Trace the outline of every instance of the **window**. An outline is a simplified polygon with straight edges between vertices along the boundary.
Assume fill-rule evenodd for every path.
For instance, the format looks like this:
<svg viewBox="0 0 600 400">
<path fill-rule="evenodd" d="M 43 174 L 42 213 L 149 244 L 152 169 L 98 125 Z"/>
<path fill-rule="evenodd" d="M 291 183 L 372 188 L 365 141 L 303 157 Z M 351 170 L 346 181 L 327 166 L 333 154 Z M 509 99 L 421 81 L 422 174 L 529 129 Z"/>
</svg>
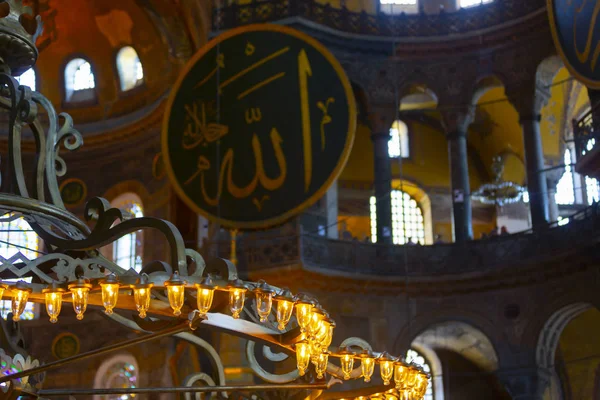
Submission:
<svg viewBox="0 0 600 400">
<path fill-rule="evenodd" d="M 135 49 L 129 45 L 125 47 L 121 48 L 117 54 L 116 63 L 120 81 L 121 91 L 127 91 L 139 85 L 143 82 L 144 74 L 141 62 Z"/>
<path fill-rule="evenodd" d="M 571 165 L 572 164 L 571 157 L 571 151 L 568 149 L 566 149 L 564 155 L 565 171 L 558 183 L 556 189 L 555 199 L 557 204 L 562 205 L 571 205 L 575 203 L 574 186 L 574 178 Z"/>
<path fill-rule="evenodd" d="M 37 90 L 36 89 L 36 77 L 35 72 L 33 68 L 29 68 L 29 69 L 22 73 L 20 76 L 16 77 L 16 79 L 19 83 L 21 85 L 27 86 L 33 91 Z"/>
<path fill-rule="evenodd" d="M 35 259 L 40 255 L 38 251 L 38 239 L 36 234 L 22 217 L 20 217 L 8 222 L 0 222 L 0 256 L 7 260 L 19 253 L 29 260 Z M 35 308 L 34 303 L 28 302 L 20 319 L 30 320 L 35 318 Z M 11 300 L 0 300 L 0 314 L 5 320 L 11 311 Z M 15 283 L 20 280 L 31 282 L 31 277 L 20 279 L 5 279 L 2 281 L 8 283 L 13 282 Z M 9 219 L 10 215 L 6 214 L 2 218 Z M 22 257 L 17 262 L 25 261 Z"/>
<path fill-rule="evenodd" d="M 134 388 L 138 387 L 139 373 L 138 365 L 135 357 L 129 354 L 121 354 L 112 357 L 101 364 L 96 373 L 94 381 L 94 388 L 99 389 L 122 388 Z M 95 395 L 93 400 L 127 400 L 136 398 L 134 394 L 126 394 L 122 395 Z"/>
<path fill-rule="evenodd" d="M 407 126 L 404 122 L 400 121 L 395 121 L 392 125 L 390 132 L 390 139 L 388 143 L 388 153 L 390 158 L 398 158 L 400 157 L 405 158 L 409 158 L 409 143 L 408 130 Z"/>
<path fill-rule="evenodd" d="M 459 0 L 458 4 L 460 8 L 465 8 L 482 5 L 483 4 L 490 3 L 494 0 Z"/>
<path fill-rule="evenodd" d="M 124 236 L 113 243 L 112 254 L 113 261 L 122 268 L 127 269 L 133 269 L 137 272 L 140 272 L 142 265 L 142 255 L 143 243 L 142 232 L 138 231 Z M 141 202 L 137 196 L 131 193 L 127 193 L 118 197 L 113 203 L 113 206 L 129 213 L 132 218 L 136 218 L 143 217 L 143 208 Z"/>
<path fill-rule="evenodd" d="M 596 202 L 600 201 L 600 185 L 597 179 L 587 176 L 585 177 L 586 189 L 587 199 L 588 205 L 592 205 L 595 201 Z"/>
<path fill-rule="evenodd" d="M 431 368 L 429 364 L 425 358 L 419 353 L 412 349 L 408 349 L 406 356 L 406 363 L 414 363 L 421 367 L 426 373 L 431 374 Z M 422 400 L 434 400 L 432 381 L 434 380 L 430 378 L 426 392 Z"/>
<path fill-rule="evenodd" d="M 66 101 L 73 102 L 86 101 L 94 98 L 95 94 L 91 89 L 95 89 L 95 78 L 90 63 L 81 58 L 76 58 L 68 62 L 65 68 L 65 83 Z"/>
<path fill-rule="evenodd" d="M 418 0 L 380 0 L 380 9 L 382 13 L 394 15 L 404 13 L 411 14 L 418 13 Z"/>
<path fill-rule="evenodd" d="M 399 190 L 393 190 L 391 194 L 392 204 L 392 236 L 394 244 L 419 243 L 423 244 L 425 238 L 424 221 L 422 211 L 416 201 L 409 195 Z M 377 242 L 376 209 L 376 201 L 375 197 L 370 197 L 371 236 L 373 244 Z"/>
</svg>

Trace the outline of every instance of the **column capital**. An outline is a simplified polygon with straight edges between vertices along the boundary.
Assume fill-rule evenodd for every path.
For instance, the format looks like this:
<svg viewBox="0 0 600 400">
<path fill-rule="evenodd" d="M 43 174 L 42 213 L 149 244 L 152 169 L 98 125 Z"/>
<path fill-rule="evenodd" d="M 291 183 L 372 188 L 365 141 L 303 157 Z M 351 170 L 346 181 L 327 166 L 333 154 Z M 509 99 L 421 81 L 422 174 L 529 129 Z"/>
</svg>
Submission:
<svg viewBox="0 0 600 400">
<path fill-rule="evenodd" d="M 469 125 L 474 121 L 476 108 L 474 105 L 457 107 L 440 105 L 442 120 L 447 134 L 449 138 L 458 135 L 466 135 Z"/>
<path fill-rule="evenodd" d="M 378 134 L 386 132 L 389 134 L 389 131 L 398 114 L 395 106 L 374 106 L 369 110 L 368 117 L 369 125 L 373 134 Z"/>
<path fill-rule="evenodd" d="M 542 108 L 547 104 L 551 96 L 550 90 L 537 79 L 533 78 L 524 84 L 518 86 L 506 87 L 506 96 L 519 114 L 519 119 L 521 123 L 525 121 L 540 121 Z"/>
</svg>

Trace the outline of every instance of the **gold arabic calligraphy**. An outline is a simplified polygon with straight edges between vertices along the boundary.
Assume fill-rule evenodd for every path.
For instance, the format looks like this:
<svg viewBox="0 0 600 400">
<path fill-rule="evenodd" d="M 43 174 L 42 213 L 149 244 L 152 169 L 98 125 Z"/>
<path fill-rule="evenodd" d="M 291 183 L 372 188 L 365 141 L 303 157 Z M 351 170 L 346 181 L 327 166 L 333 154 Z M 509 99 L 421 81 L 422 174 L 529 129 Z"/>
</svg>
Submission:
<svg viewBox="0 0 600 400">
<path fill-rule="evenodd" d="M 580 6 L 575 8 L 573 27 L 574 48 L 578 59 L 582 64 L 588 63 L 589 61 L 591 70 L 594 71 L 600 54 L 600 40 L 596 40 L 595 46 L 593 52 L 592 57 L 589 56 L 591 55 L 594 37 L 598 30 L 596 28 L 596 23 L 600 10 L 600 1 L 596 1 L 590 18 L 590 13 L 586 7 L 588 0 L 583 0 Z M 589 23 L 586 42 L 584 50 L 580 52 L 577 42 L 578 37 L 577 30 L 578 17 L 581 13 L 584 17 L 589 17 Z M 572 0 L 567 1 L 567 6 L 572 6 Z"/>
</svg>

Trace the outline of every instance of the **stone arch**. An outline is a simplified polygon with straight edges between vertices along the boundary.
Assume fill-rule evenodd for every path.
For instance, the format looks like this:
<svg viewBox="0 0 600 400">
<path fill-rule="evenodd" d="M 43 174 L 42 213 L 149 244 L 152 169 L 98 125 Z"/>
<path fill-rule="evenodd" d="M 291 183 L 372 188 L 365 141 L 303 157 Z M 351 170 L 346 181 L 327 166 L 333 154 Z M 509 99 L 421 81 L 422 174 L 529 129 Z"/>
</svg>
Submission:
<svg viewBox="0 0 600 400">
<path fill-rule="evenodd" d="M 424 109 L 433 109 L 437 108 L 439 101 L 439 97 L 436 91 L 431 85 L 415 80 L 409 80 L 400 86 L 398 92 L 398 103 L 399 111 L 404 111 Z"/>
<path fill-rule="evenodd" d="M 402 354 L 415 343 L 423 342 L 421 347 L 432 347 L 430 338 L 435 337 L 436 329 L 442 330 L 447 328 L 454 333 L 465 333 L 464 340 L 472 340 L 471 344 L 479 342 L 482 346 L 479 351 L 474 347 L 471 354 L 467 354 L 472 358 L 466 357 L 485 371 L 491 372 L 498 368 L 501 362 L 498 357 L 497 342 L 495 336 L 499 333 L 494 323 L 481 315 L 461 309 L 444 309 L 430 314 L 418 316 L 412 319 L 410 329 L 408 325 L 404 326 L 397 337 L 393 346 L 394 354 Z M 464 355 L 460 350 L 459 342 L 448 341 L 444 347 Z M 492 361 L 486 364 L 481 364 L 474 361 L 476 353 L 488 356 Z"/>
<path fill-rule="evenodd" d="M 128 180 L 126 181 L 122 181 L 114 185 L 104 193 L 102 197 L 111 202 L 121 195 L 127 193 L 133 193 L 140 198 L 141 202 L 144 206 L 145 214 L 147 214 L 147 209 L 148 205 L 152 203 L 149 191 L 147 189 L 144 184 L 136 180 Z"/>
<path fill-rule="evenodd" d="M 575 302 L 563 306 L 552 313 L 545 323 L 539 334 L 536 349 L 536 364 L 540 367 L 553 370 L 555 353 L 558 347 L 560 337 L 564 329 L 574 318 L 593 307 L 590 303 L 584 302 Z"/>
<path fill-rule="evenodd" d="M 482 76 L 477 82 L 473 91 L 471 103 L 472 105 L 476 105 L 481 97 L 487 92 L 492 89 L 506 86 L 505 85 L 504 82 L 497 74 Z"/>
<path fill-rule="evenodd" d="M 435 400 L 444 400 L 443 372 L 442 364 L 440 359 L 435 351 L 429 347 L 423 345 L 417 342 L 412 342 L 411 347 L 424 356 L 431 368 L 431 372 L 433 383 L 433 389 L 435 396 Z"/>
</svg>

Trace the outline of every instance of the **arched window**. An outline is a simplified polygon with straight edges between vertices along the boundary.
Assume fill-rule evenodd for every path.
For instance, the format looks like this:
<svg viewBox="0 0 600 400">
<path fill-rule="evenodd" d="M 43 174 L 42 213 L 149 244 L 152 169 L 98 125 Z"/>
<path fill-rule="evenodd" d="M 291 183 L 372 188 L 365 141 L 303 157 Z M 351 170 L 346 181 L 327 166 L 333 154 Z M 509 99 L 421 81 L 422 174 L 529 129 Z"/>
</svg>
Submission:
<svg viewBox="0 0 600 400">
<path fill-rule="evenodd" d="M 22 85 L 27 86 L 33 91 L 37 90 L 36 89 L 36 76 L 34 68 L 30 68 L 23 73 L 15 79 Z"/>
<path fill-rule="evenodd" d="M 28 260 L 32 260 L 40 256 L 38 248 L 38 238 L 36 234 L 22 217 L 12 219 L 14 217 L 7 214 L 1 217 L 6 221 L 0 222 L 0 257 L 8 261 L 11 257 L 15 257 L 13 263 L 18 262 L 26 262 L 25 258 Z M 35 307 L 33 303 L 27 303 L 25 310 L 20 319 L 27 320 L 35 319 Z M 2 300 L 0 303 L 0 314 L 5 320 L 11 311 L 11 300 Z M 31 278 L 25 278 L 23 279 L 4 279 L 3 282 L 16 282 L 20 280 L 31 282 Z M 19 257 L 20 252 L 23 257 Z"/>
<path fill-rule="evenodd" d="M 66 101 L 71 102 L 75 102 L 86 101 L 94 99 L 95 94 L 93 90 L 95 87 L 95 78 L 90 63 L 84 59 L 80 58 L 75 58 L 67 63 L 65 70 L 65 87 Z"/>
<path fill-rule="evenodd" d="M 119 76 L 121 91 L 127 91 L 139 85 L 143 82 L 144 74 L 141 62 L 135 49 L 129 45 L 120 49 L 117 54 L 116 63 Z"/>
<path fill-rule="evenodd" d="M 421 209 L 415 199 L 403 191 L 397 190 L 393 190 L 391 194 L 392 204 L 392 236 L 394 244 L 406 244 L 410 242 L 414 244 L 419 243 L 423 244 L 425 239 L 425 234 L 423 214 Z M 376 198 L 371 196 L 370 201 L 371 237 L 373 243 L 377 243 Z"/>
<path fill-rule="evenodd" d="M 459 0 L 458 3 L 458 7 L 461 8 L 466 8 L 471 7 L 493 2 L 495 0 Z"/>
<path fill-rule="evenodd" d="M 119 354 L 104 361 L 97 370 L 94 382 L 94 389 L 127 388 L 134 388 L 138 387 L 139 373 L 138 364 L 135 358 L 130 354 Z M 105 396 L 95 395 L 93 400 L 126 400 L 133 399 L 135 395 L 109 395 Z"/>
<path fill-rule="evenodd" d="M 593 204 L 595 202 L 600 202 L 600 185 L 597 179 L 586 176 L 585 179 L 586 187 L 587 201 L 589 205 Z"/>
<path fill-rule="evenodd" d="M 421 367 L 426 373 L 431 374 L 431 366 L 423 356 L 414 349 L 408 349 L 406 356 L 406 363 L 414 363 Z M 434 400 L 434 396 L 433 387 L 432 383 L 433 379 L 430 379 L 426 392 L 422 400 Z"/>
<path fill-rule="evenodd" d="M 571 165 L 572 164 L 571 153 L 570 149 L 566 149 L 564 155 L 565 172 L 557 184 L 555 198 L 557 204 L 564 205 L 571 205 L 575 203 L 574 184 L 574 178 Z"/>
<path fill-rule="evenodd" d="M 137 272 L 141 271 L 142 265 L 143 239 L 142 231 L 138 231 L 124 236 L 113 243 L 112 254 L 113 261 L 122 268 L 127 269 L 133 269 Z M 112 203 L 112 206 L 128 212 L 131 218 L 136 218 L 143 217 L 143 207 L 141 201 L 138 196 L 132 193 L 126 193 L 116 198 Z"/>
<path fill-rule="evenodd" d="M 410 154 L 409 151 L 409 145 L 408 126 L 403 122 L 397 119 L 392 125 L 390 132 L 390 139 L 388 143 L 388 153 L 390 158 L 408 158 Z"/>
<path fill-rule="evenodd" d="M 410 14 L 418 13 L 418 0 L 380 0 L 380 11 L 386 14 L 394 15 L 403 13 Z"/>
</svg>

